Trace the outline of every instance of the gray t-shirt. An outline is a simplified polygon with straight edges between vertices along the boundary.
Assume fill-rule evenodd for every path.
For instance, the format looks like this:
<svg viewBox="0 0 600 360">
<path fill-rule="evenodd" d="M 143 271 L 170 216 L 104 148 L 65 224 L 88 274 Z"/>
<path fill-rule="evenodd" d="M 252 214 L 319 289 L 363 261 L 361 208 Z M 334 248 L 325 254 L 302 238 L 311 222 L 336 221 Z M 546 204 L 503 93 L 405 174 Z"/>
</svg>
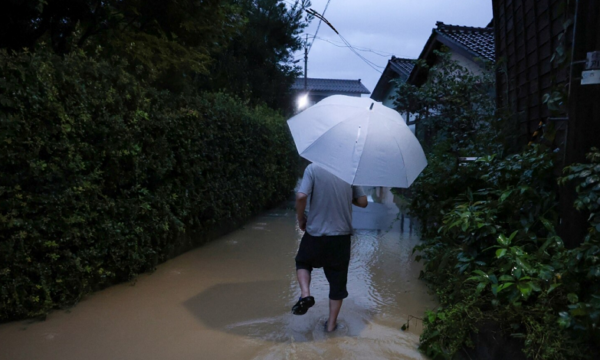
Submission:
<svg viewBox="0 0 600 360">
<path fill-rule="evenodd" d="M 365 195 L 363 189 L 357 186 L 352 186 L 315 164 L 310 164 L 306 169 L 300 186 L 298 192 L 309 195 L 307 203 L 308 214 L 306 230 L 311 236 L 322 236 L 326 235 L 331 236 L 352 234 L 352 202 L 353 198 L 358 198 Z"/>
</svg>

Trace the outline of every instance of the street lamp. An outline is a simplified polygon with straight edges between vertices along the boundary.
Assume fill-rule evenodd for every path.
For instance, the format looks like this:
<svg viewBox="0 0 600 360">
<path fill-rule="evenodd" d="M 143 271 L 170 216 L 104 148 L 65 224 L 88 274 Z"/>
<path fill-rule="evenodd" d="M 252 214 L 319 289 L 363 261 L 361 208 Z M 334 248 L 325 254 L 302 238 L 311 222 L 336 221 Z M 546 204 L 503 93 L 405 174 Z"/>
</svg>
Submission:
<svg viewBox="0 0 600 360">
<path fill-rule="evenodd" d="M 308 105 L 308 93 L 303 93 L 305 94 L 300 95 L 297 101 L 298 110 L 302 110 L 304 108 Z"/>
</svg>

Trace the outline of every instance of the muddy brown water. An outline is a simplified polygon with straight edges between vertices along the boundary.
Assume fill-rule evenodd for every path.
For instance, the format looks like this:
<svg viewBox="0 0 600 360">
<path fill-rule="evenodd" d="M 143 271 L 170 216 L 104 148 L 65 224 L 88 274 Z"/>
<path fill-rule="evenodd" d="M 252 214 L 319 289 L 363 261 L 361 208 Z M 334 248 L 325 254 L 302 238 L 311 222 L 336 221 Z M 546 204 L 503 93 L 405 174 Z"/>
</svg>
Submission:
<svg viewBox="0 0 600 360">
<path fill-rule="evenodd" d="M 352 252 L 348 288 L 350 295 L 343 303 L 337 333 L 325 334 L 322 327 L 328 313 L 328 286 L 321 269 L 314 270 L 311 290 L 317 304 L 304 316 L 292 316 L 290 309 L 299 295 L 293 259 L 302 234 L 296 226 L 293 208 L 280 208 L 269 211 L 251 220 L 241 229 L 160 265 L 154 273 L 141 275 L 134 284 L 121 284 L 93 294 L 68 311 L 53 311 L 45 321 L 19 321 L 0 325 L 0 360 L 143 359 L 424 359 L 417 349 L 419 335 L 423 329 L 421 321 L 413 319 L 407 332 L 399 329 L 410 316 L 422 317 L 425 310 L 435 308 L 435 302 L 423 283 L 417 279 L 421 268 L 410 252 L 419 239 L 413 230 L 409 219 L 400 215 L 390 196 L 376 192 L 369 199 L 380 201 L 364 209 L 354 208 L 354 225 L 357 229 L 352 241 Z"/>
</svg>

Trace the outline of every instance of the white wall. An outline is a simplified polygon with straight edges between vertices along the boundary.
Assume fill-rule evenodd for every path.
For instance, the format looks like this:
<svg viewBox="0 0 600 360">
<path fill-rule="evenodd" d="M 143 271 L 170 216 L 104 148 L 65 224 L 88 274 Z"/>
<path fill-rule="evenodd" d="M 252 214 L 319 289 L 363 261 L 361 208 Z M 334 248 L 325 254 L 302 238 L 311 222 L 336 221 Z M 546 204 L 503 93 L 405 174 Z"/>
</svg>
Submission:
<svg viewBox="0 0 600 360">
<path fill-rule="evenodd" d="M 390 97 L 396 94 L 397 87 L 398 86 L 394 85 L 390 87 L 390 88 L 386 93 L 382 101 L 383 105 L 392 109 L 394 109 L 395 108 L 394 103 L 394 99 L 390 99 Z M 405 122 L 412 121 L 416 118 L 416 116 L 411 114 L 408 117 L 406 113 L 401 113 L 401 115 Z M 414 125 L 409 125 L 409 129 L 413 132 L 414 135 L 415 129 L 415 125 L 413 124 Z"/>
<path fill-rule="evenodd" d="M 386 93 L 384 98 L 382 102 L 382 104 L 388 107 L 393 108 L 394 108 L 394 100 L 389 98 L 392 96 L 396 94 L 397 87 L 395 84 L 391 84 L 390 88 Z"/>
<path fill-rule="evenodd" d="M 475 75 L 480 75 L 485 71 L 479 65 L 475 63 L 470 59 L 462 55 L 452 52 L 451 55 L 451 59 L 457 62 L 462 66 L 466 68 Z"/>
</svg>

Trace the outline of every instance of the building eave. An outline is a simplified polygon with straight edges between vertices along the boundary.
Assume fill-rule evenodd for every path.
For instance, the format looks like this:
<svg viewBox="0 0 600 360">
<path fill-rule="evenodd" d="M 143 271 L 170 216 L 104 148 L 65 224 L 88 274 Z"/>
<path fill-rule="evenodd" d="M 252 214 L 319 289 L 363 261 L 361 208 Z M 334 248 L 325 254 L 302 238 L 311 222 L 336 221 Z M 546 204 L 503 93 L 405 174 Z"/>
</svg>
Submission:
<svg viewBox="0 0 600 360">
<path fill-rule="evenodd" d="M 431 34 L 418 59 L 421 60 L 425 60 L 428 65 L 432 66 L 435 60 L 435 57 L 433 51 L 439 49 L 443 45 L 449 48 L 452 52 L 465 57 L 477 65 L 481 67 L 485 64 L 480 55 L 474 52 L 465 46 L 435 29 L 433 29 Z M 417 64 L 409 76 L 406 82 L 413 84 L 420 84 L 420 80 L 422 80 L 424 75 L 423 74 L 429 69 L 425 69 Z"/>
<path fill-rule="evenodd" d="M 396 71 L 392 69 L 390 65 L 391 61 L 388 61 L 388 63 L 372 92 L 370 98 L 371 98 L 377 101 L 384 101 L 380 98 L 385 95 L 390 86 L 390 81 L 394 78 L 394 74 L 400 75 Z"/>
</svg>

